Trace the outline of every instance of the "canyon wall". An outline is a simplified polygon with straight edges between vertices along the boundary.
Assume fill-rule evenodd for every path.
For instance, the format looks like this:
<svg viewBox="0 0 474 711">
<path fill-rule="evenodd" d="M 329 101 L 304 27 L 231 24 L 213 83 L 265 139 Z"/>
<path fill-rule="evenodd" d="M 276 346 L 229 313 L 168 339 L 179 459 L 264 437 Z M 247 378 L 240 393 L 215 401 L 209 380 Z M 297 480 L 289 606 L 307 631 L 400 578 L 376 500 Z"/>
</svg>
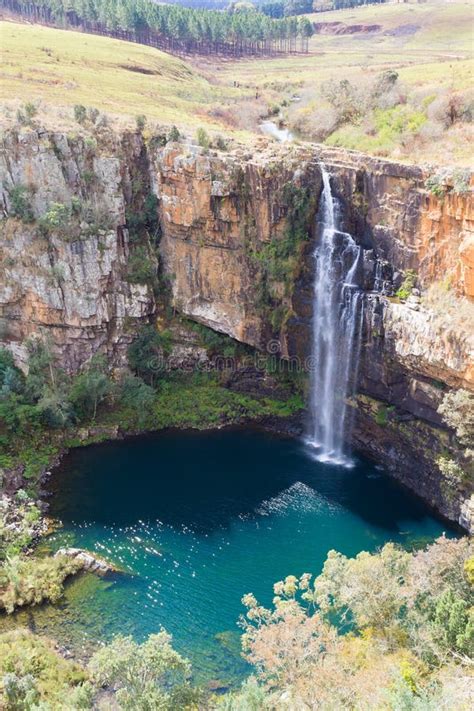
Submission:
<svg viewBox="0 0 474 711">
<path fill-rule="evenodd" d="M 144 138 L 138 133 L 117 134 L 105 129 L 92 135 L 84 131 L 67 134 L 28 129 L 5 133 L 0 157 L 2 218 L 0 244 L 0 341 L 12 350 L 20 367 L 26 368 L 28 338 L 37 335 L 51 339 L 59 363 L 73 373 L 96 352 L 104 352 L 112 365 L 124 365 L 127 347 L 143 323 L 155 318 L 161 324 L 172 310 L 260 350 L 303 364 L 309 353 L 316 219 L 321 188 L 320 161 L 325 162 L 341 205 L 345 226 L 364 248 L 360 279 L 366 291 L 360 384 L 353 437 L 357 447 L 383 461 L 390 471 L 451 519 L 466 521 L 466 506 L 472 490 L 466 481 L 449 494 L 434 460 L 453 445 L 453 434 L 443 424 L 436 410 L 445 393 L 454 388 L 474 390 L 473 327 L 470 311 L 450 314 L 423 295 L 436 280 L 464 299 L 459 304 L 474 298 L 474 211 L 471 192 L 457 193 L 448 182 L 444 196 L 436 197 L 424 185 L 432 171 L 318 146 L 276 146 L 263 139 L 250 149 L 238 148 L 228 152 L 202 149 L 185 141 L 165 144 L 161 137 Z M 404 301 L 393 297 L 410 273 L 417 287 Z"/>
</svg>

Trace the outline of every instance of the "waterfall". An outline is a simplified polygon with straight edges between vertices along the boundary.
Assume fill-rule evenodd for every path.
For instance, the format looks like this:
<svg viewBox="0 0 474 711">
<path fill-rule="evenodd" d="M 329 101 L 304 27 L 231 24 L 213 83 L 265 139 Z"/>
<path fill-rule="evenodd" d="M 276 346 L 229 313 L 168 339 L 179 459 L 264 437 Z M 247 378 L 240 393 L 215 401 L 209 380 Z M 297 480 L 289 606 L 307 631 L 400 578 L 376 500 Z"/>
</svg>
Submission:
<svg viewBox="0 0 474 711">
<path fill-rule="evenodd" d="M 363 303 L 362 292 L 356 281 L 363 250 L 355 242 L 351 235 L 338 229 L 340 220 L 338 203 L 331 193 L 330 177 L 325 168 L 321 166 L 323 182 L 322 200 L 318 213 L 318 242 L 314 254 L 316 264 L 314 281 L 313 304 L 311 389 L 310 411 L 311 425 L 307 441 L 315 450 L 315 455 L 319 460 L 338 464 L 349 465 L 350 461 L 345 449 L 345 441 L 350 424 L 347 417 L 347 399 L 353 393 L 357 376 L 360 347 L 361 327 Z"/>
</svg>

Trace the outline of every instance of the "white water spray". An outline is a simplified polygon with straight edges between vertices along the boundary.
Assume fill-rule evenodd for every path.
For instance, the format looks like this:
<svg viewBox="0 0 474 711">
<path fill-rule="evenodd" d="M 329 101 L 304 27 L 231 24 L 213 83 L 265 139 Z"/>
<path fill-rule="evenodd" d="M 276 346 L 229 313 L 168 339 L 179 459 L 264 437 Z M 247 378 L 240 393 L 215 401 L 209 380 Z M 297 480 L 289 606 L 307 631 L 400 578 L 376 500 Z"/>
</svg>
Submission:
<svg viewBox="0 0 474 711">
<path fill-rule="evenodd" d="M 314 253 L 316 264 L 313 298 L 311 397 L 310 405 L 311 425 L 307 442 L 313 447 L 318 460 L 345 465 L 351 464 L 344 447 L 350 425 L 347 419 L 347 399 L 353 393 L 357 379 L 363 303 L 362 292 L 356 281 L 362 250 L 355 242 L 351 235 L 338 229 L 338 204 L 332 195 L 329 175 L 322 165 L 323 188 L 321 205 L 318 213 L 319 233 L 318 244 Z"/>
</svg>

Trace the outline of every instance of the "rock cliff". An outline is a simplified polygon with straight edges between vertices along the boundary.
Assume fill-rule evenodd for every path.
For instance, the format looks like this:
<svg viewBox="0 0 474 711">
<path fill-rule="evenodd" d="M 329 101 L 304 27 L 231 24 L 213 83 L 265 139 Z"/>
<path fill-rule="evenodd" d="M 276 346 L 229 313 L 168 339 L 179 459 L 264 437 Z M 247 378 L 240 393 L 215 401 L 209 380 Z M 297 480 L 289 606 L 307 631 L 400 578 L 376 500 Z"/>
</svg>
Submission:
<svg viewBox="0 0 474 711">
<path fill-rule="evenodd" d="M 354 439 L 358 447 L 384 461 L 392 473 L 450 518 L 459 519 L 471 492 L 467 483 L 447 498 L 435 459 L 453 440 L 436 411 L 444 393 L 452 388 L 474 389 L 473 328 L 469 313 L 460 328 L 456 318 L 443 318 L 434 302 L 422 297 L 432 283 L 441 280 L 466 303 L 474 297 L 474 210 L 470 191 L 458 192 L 449 181 L 442 195 L 435 196 L 424 186 L 432 171 L 318 146 L 274 146 L 263 140 L 252 150 L 206 151 L 186 141 L 165 144 L 161 137 L 144 138 L 138 133 L 115 134 L 105 128 L 92 136 L 84 131 L 68 135 L 29 129 L 5 133 L 0 158 L 2 219 L 1 223 L 0 340 L 14 352 L 18 364 L 25 367 L 27 339 L 37 334 L 50 338 L 61 366 L 74 373 L 96 352 L 104 352 L 112 365 L 124 364 L 126 348 L 142 323 L 162 315 L 167 307 L 262 351 L 297 361 L 302 367 L 309 353 L 314 241 L 321 183 L 320 162 L 325 162 L 343 211 L 346 227 L 363 247 L 363 283 L 366 291 L 360 387 Z M 409 274 L 414 291 L 406 300 L 393 298 Z M 380 413 L 384 407 L 391 408 L 386 423 Z"/>
</svg>

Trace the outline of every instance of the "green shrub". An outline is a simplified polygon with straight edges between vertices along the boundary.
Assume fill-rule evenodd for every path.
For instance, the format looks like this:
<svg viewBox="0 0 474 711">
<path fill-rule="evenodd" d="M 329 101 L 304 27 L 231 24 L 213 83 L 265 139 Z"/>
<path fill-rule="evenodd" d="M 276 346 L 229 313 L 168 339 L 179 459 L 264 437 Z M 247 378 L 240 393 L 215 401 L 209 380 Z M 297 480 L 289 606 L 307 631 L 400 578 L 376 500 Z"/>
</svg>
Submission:
<svg viewBox="0 0 474 711">
<path fill-rule="evenodd" d="M 179 140 L 181 136 L 181 135 L 178 129 L 175 125 L 173 125 L 168 135 L 168 140 L 171 142 L 175 142 Z"/>
<path fill-rule="evenodd" d="M 71 207 L 62 203 L 53 202 L 49 206 L 45 214 L 40 218 L 39 223 L 41 230 L 46 234 L 52 231 L 64 232 L 67 228 L 71 217 Z"/>
<path fill-rule="evenodd" d="M 157 270 L 156 265 L 150 257 L 148 250 L 144 246 L 138 245 L 133 248 L 130 252 L 128 261 L 126 278 L 128 282 L 133 283 L 148 284 L 152 284 L 156 278 L 157 274 Z"/>
<path fill-rule="evenodd" d="M 83 124 L 85 121 L 87 117 L 87 111 L 86 107 L 80 104 L 76 104 L 73 109 L 74 113 L 74 117 L 77 122 L 81 124 Z"/>
<path fill-rule="evenodd" d="M 92 171 L 87 170 L 82 173 L 82 179 L 86 185 L 90 185 L 96 180 L 96 176 L 94 172 Z"/>
<path fill-rule="evenodd" d="M 111 391 L 111 383 L 105 371 L 105 362 L 103 358 L 95 356 L 92 360 L 88 368 L 75 378 L 70 393 L 69 398 L 76 414 L 82 420 L 90 418 L 94 421 L 96 417 L 98 407 L 101 403 Z"/>
<path fill-rule="evenodd" d="M 210 145 L 210 138 L 204 128 L 200 127 L 197 131 L 196 137 L 198 145 L 207 150 L 209 149 Z"/>
<path fill-rule="evenodd" d="M 386 406 L 380 405 L 374 418 L 377 425 L 384 427 L 389 423 L 390 415 L 394 410 L 393 406 L 388 407 Z"/>
<path fill-rule="evenodd" d="M 27 102 L 24 107 L 25 113 L 27 118 L 31 120 L 37 113 L 37 107 L 31 102 Z"/>
<path fill-rule="evenodd" d="M 100 113 L 98 109 L 93 107 L 89 107 L 87 110 L 87 117 L 92 123 L 96 123 L 96 122 L 99 117 Z"/>
<path fill-rule="evenodd" d="M 139 427 L 144 426 L 152 410 L 155 400 L 156 393 L 153 388 L 145 383 L 139 376 L 128 375 L 121 382 L 119 388 L 119 393 L 120 403 L 126 408 L 131 408 L 137 412 L 137 422 Z"/>
<path fill-rule="evenodd" d="M 41 604 L 44 600 L 56 601 L 62 596 L 64 580 L 69 576 L 79 571 L 82 567 L 81 561 L 65 556 L 38 558 L 34 557 L 22 558 L 17 555 L 6 559 L 0 572 L 0 609 L 4 609 L 8 613 L 12 613 L 16 607 Z"/>
<path fill-rule="evenodd" d="M 453 187 L 453 191 L 457 194 L 464 194 L 469 192 L 470 188 L 470 179 L 471 175 L 469 170 L 457 169 L 454 170 L 452 175 Z"/>
<path fill-rule="evenodd" d="M 143 131 L 146 125 L 147 121 L 146 116 L 144 115 L 140 115 L 136 116 L 136 122 L 137 130 L 141 132 Z"/>
<path fill-rule="evenodd" d="M 425 182 L 425 187 L 434 195 L 440 199 L 446 194 L 447 190 L 444 180 L 444 176 L 438 173 L 428 177 Z"/>
<path fill-rule="evenodd" d="M 76 663 L 65 659 L 57 652 L 53 643 L 43 637 L 37 636 L 27 629 L 16 629 L 0 634 L 0 707 L 9 711 L 65 711 L 65 699 L 67 699 L 67 711 L 78 711 L 92 708 L 92 687 L 87 681 L 87 673 Z"/>
<path fill-rule="evenodd" d="M 395 294 L 398 299 L 405 300 L 410 296 L 412 291 L 415 286 L 417 277 L 415 270 L 407 270 L 402 284 Z"/>
<path fill-rule="evenodd" d="M 17 185 L 7 189 L 11 205 L 11 211 L 14 216 L 20 219 L 24 222 L 31 223 L 34 219 L 34 214 L 30 202 L 31 190 L 27 187 L 23 185 Z"/>
<path fill-rule="evenodd" d="M 29 102 L 24 105 L 23 110 L 18 109 L 17 114 L 17 120 L 19 124 L 24 125 L 30 126 L 34 123 L 32 120 L 37 113 L 37 107 L 31 102 Z"/>
<path fill-rule="evenodd" d="M 110 643 L 95 653 L 89 663 L 88 668 L 91 677 L 98 686 L 112 686 L 117 689 L 116 698 L 122 711 L 152 710 L 173 711 L 177 709 L 198 708 L 199 693 L 188 684 L 191 671 L 190 663 L 178 654 L 171 646 L 171 637 L 163 630 L 158 633 L 150 635 L 143 644 L 138 644 L 130 637 L 118 636 Z"/>
<path fill-rule="evenodd" d="M 218 136 L 217 136 L 213 142 L 214 145 L 217 149 L 222 151 L 226 151 L 228 147 L 227 144 L 226 140 L 220 135 Z"/>
</svg>

